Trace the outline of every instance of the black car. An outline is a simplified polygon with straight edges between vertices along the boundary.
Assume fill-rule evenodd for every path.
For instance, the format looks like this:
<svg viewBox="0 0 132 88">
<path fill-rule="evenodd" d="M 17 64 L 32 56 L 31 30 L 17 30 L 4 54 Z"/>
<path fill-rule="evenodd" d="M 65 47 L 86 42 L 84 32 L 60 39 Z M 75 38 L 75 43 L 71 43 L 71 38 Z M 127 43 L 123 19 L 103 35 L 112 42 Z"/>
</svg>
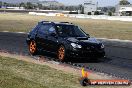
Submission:
<svg viewBox="0 0 132 88">
<path fill-rule="evenodd" d="M 71 23 L 67 22 L 57 22 L 41 21 L 43 22 L 39 22 L 37 26 L 30 32 L 27 39 L 27 43 L 29 47 L 29 52 L 33 55 L 34 55 L 41 51 L 47 51 L 45 52 L 55 53 L 60 61 L 64 61 L 66 58 L 67 57 L 84 58 L 91 57 L 100 58 L 105 56 L 104 45 L 95 39 L 90 37 L 88 33 L 87 35 L 82 29 L 75 25 Z"/>
</svg>

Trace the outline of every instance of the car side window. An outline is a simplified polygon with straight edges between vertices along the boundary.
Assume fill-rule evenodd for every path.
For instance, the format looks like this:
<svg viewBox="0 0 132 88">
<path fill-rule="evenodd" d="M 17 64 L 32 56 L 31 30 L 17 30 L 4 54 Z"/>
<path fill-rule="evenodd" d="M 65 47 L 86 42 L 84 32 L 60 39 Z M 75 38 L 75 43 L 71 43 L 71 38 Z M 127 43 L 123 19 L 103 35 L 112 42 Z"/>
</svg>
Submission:
<svg viewBox="0 0 132 88">
<path fill-rule="evenodd" d="M 54 27 L 52 25 L 51 29 L 50 27 L 48 31 L 50 33 L 48 34 L 55 33 L 56 33 L 56 31 Z"/>
<path fill-rule="evenodd" d="M 38 31 L 39 33 L 48 34 L 49 29 L 53 26 L 49 24 L 43 24 L 45 25 L 41 25 Z"/>
</svg>

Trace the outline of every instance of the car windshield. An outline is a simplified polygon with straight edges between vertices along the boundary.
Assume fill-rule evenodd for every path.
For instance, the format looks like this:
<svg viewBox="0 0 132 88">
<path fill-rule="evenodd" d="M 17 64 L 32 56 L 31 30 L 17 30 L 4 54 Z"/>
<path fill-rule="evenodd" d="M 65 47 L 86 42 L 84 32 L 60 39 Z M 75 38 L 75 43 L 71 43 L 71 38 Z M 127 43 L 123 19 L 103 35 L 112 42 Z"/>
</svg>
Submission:
<svg viewBox="0 0 132 88">
<path fill-rule="evenodd" d="M 86 33 L 82 31 L 82 29 L 77 26 L 71 25 L 56 25 L 57 31 L 59 35 L 59 36 L 66 37 L 87 37 Z"/>
</svg>

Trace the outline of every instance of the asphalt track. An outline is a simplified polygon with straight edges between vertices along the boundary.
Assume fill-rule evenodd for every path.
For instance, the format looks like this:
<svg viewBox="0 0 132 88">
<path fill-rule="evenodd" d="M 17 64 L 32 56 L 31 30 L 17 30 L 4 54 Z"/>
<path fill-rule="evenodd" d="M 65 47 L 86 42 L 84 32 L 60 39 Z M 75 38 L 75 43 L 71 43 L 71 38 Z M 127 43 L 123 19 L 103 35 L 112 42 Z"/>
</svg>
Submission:
<svg viewBox="0 0 132 88">
<path fill-rule="evenodd" d="M 132 80 L 132 46 L 131 48 L 132 43 L 126 43 L 126 45 L 121 45 L 121 42 L 118 46 L 118 42 L 116 45 L 115 42 L 104 41 L 100 40 L 105 44 L 106 57 L 108 58 L 101 59 L 97 61 L 85 60 L 73 60 L 72 63 L 73 65 L 84 66 L 87 68 L 97 72 L 106 73 L 109 75 L 115 76 L 116 77 L 128 79 Z M 4 32 L 0 32 L 0 51 L 2 52 L 6 52 L 18 54 L 25 55 L 29 55 L 27 46 L 26 41 L 27 34 L 14 33 Z M 54 58 L 53 55 L 52 58 Z"/>
</svg>

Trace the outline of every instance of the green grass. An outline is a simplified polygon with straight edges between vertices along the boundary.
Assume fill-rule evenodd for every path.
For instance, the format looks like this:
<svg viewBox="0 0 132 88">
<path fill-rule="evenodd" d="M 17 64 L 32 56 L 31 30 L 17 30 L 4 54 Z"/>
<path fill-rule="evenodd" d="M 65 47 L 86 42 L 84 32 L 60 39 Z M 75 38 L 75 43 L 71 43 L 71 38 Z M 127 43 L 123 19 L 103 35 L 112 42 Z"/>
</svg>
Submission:
<svg viewBox="0 0 132 88">
<path fill-rule="evenodd" d="M 0 88 L 74 88 L 79 87 L 79 84 L 77 80 L 78 77 L 73 75 L 73 74 L 64 73 L 64 72 L 53 69 L 47 66 L 44 66 L 30 63 L 18 60 L 11 58 L 0 57 Z"/>
<path fill-rule="evenodd" d="M 12 58 L 4 57 L 0 56 L 0 88 L 84 88 L 79 84 L 78 79 L 79 77 L 75 75 L 61 71 L 51 68 L 45 65 L 41 65 L 27 62 L 19 60 Z M 111 87 L 113 86 L 111 86 L 89 86 L 86 88 L 128 88 L 124 86 L 123 87 L 119 86 Z"/>
<path fill-rule="evenodd" d="M 127 40 L 132 40 L 132 22 L 126 22 L 116 21 L 100 20 L 84 19 L 67 18 L 65 17 L 53 17 L 39 16 L 35 16 L 24 14 L 13 14 L 9 13 L 5 14 L 3 13 L 1 14 L 0 15 L 0 31 L 6 31 L 17 32 L 19 31 L 24 32 L 28 32 L 36 25 L 38 21 L 44 20 L 53 21 L 65 21 L 72 22 L 82 27 L 82 29 L 88 33 L 92 36 L 96 37 L 111 38 L 115 38 Z"/>
</svg>

